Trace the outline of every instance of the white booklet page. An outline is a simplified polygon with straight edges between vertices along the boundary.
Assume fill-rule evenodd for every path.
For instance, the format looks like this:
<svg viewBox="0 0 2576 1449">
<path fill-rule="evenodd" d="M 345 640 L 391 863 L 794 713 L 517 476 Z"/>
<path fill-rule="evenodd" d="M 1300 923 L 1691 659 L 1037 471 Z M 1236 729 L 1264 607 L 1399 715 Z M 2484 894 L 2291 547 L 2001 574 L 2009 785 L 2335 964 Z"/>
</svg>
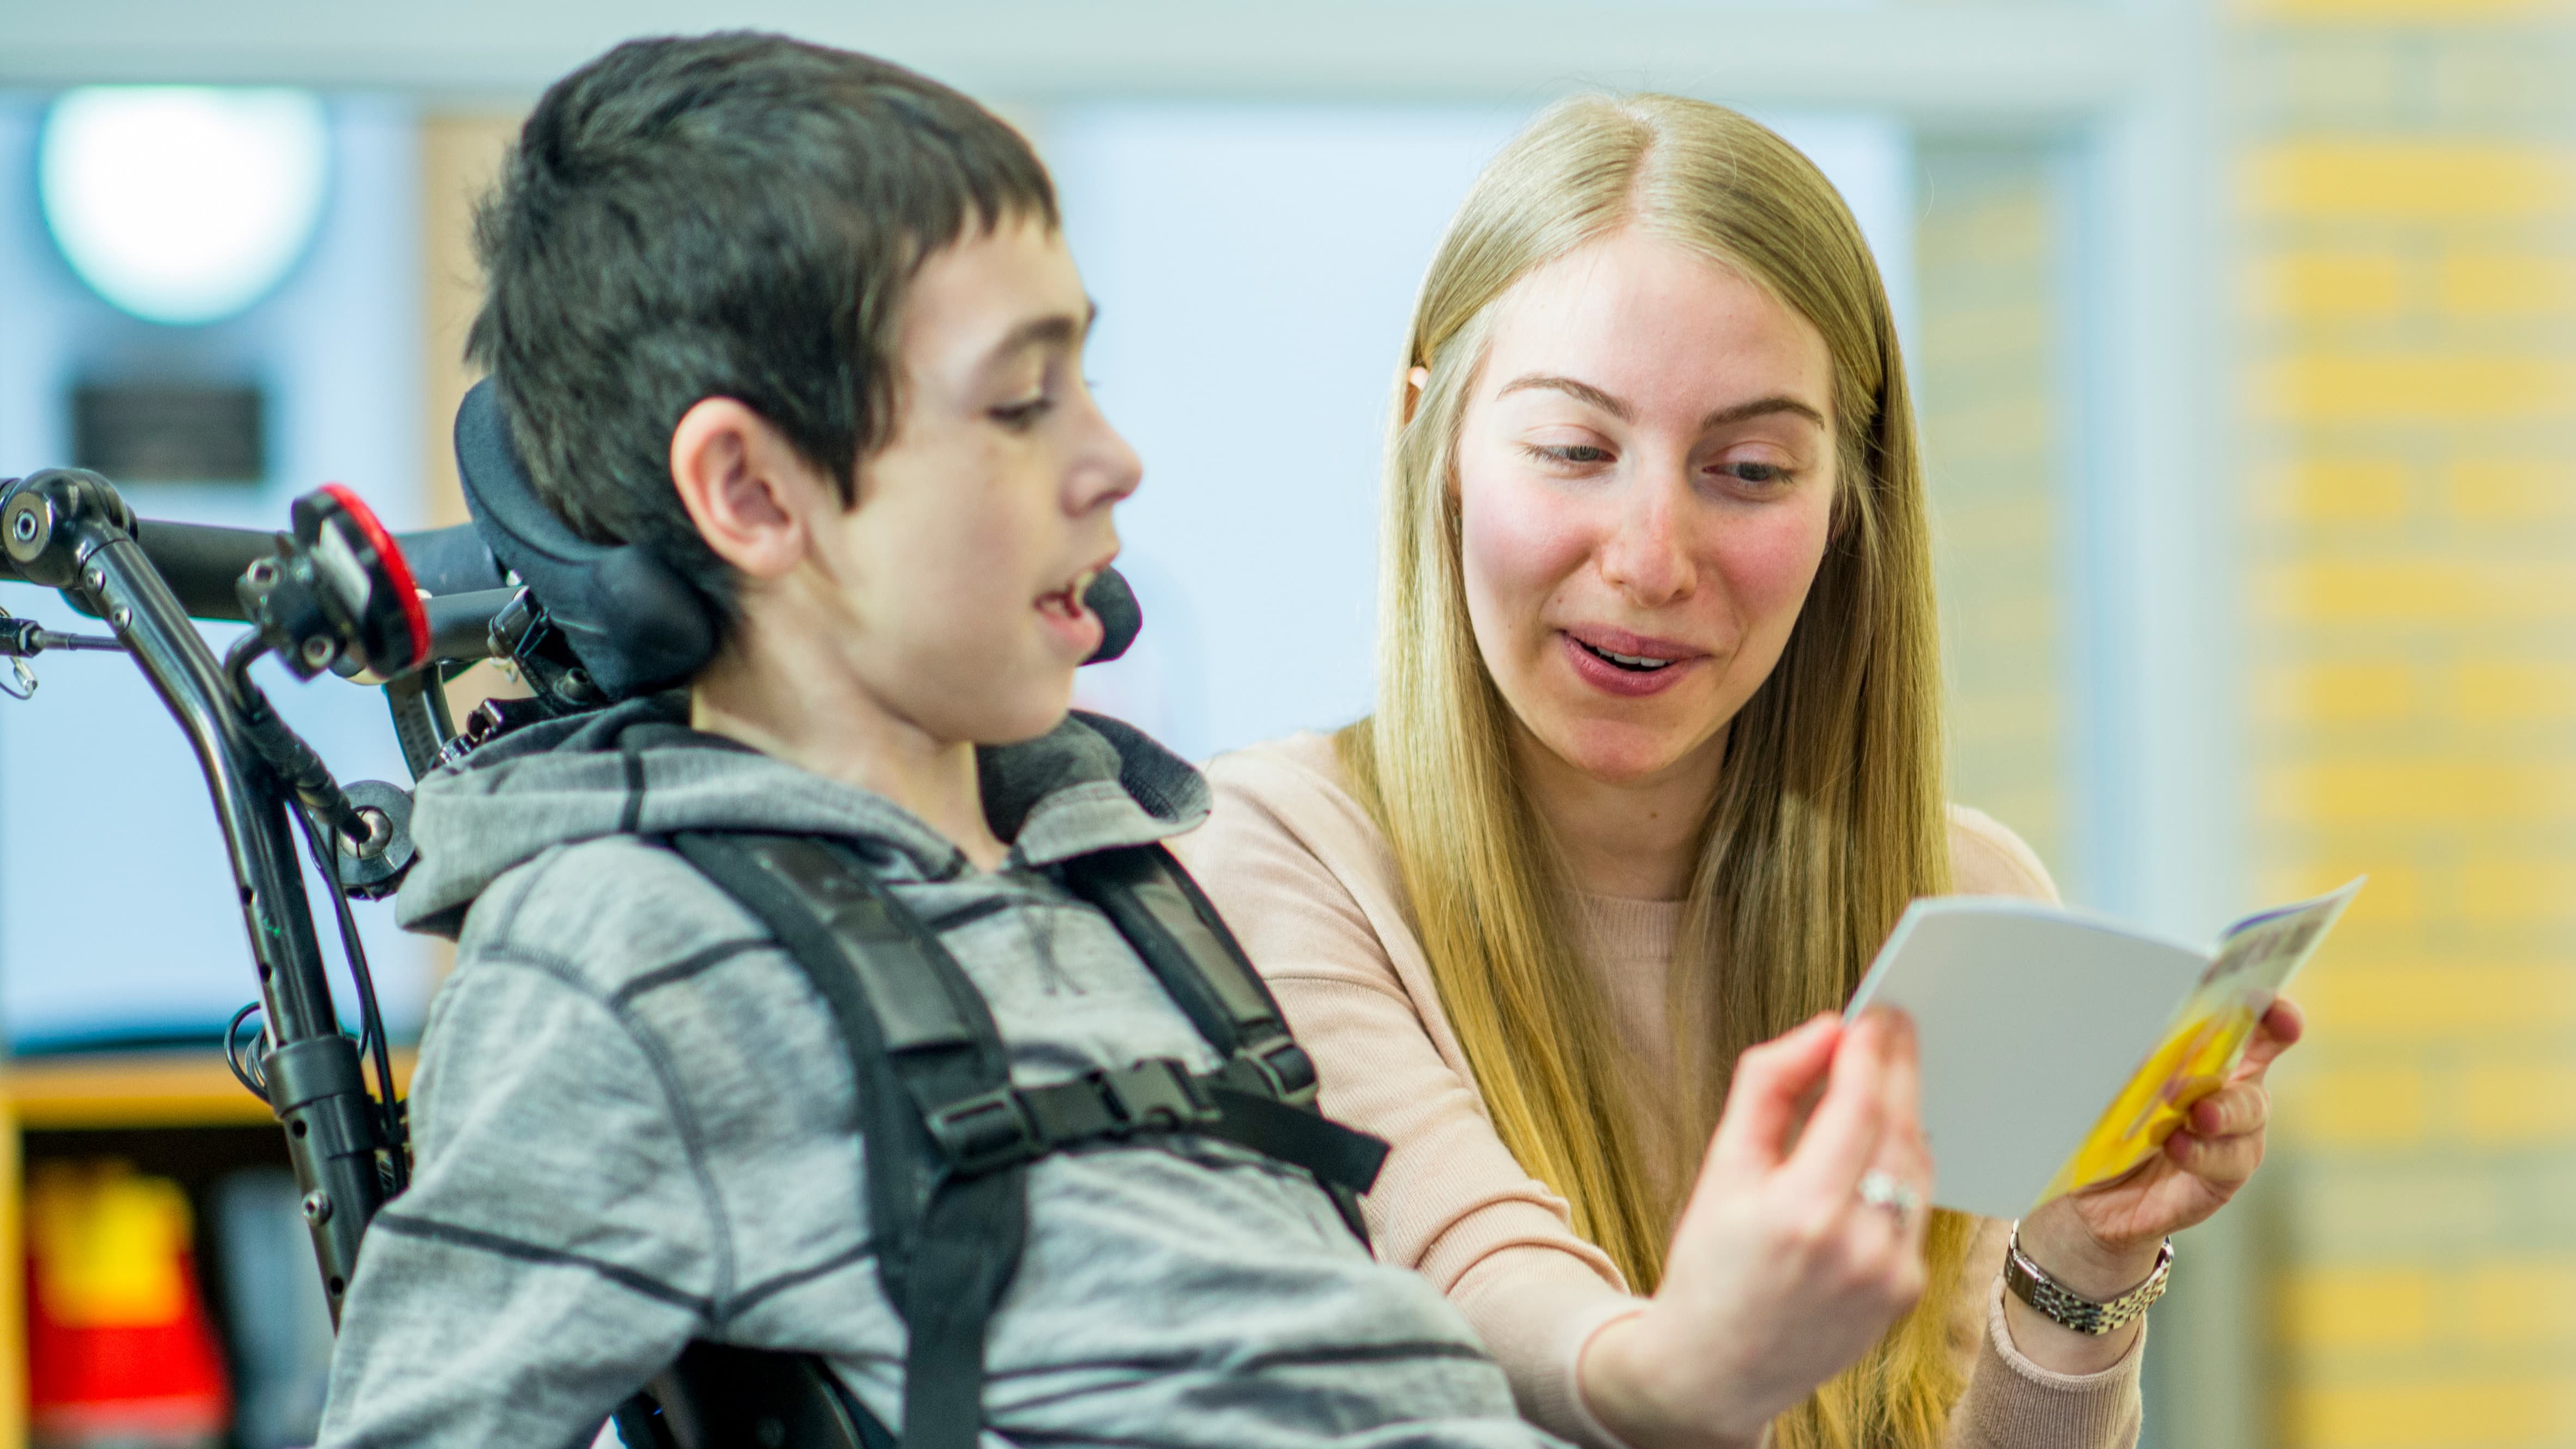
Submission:
<svg viewBox="0 0 2576 1449">
<path fill-rule="evenodd" d="M 2362 885 L 2357 879 L 2331 894 L 2247 918 L 2229 929 L 2214 949 L 2195 949 L 2092 914 L 2008 897 L 1947 897 L 1918 900 L 1900 920 L 1847 1009 L 1851 1019 L 1873 1004 L 1901 1008 L 1914 1018 L 1921 1050 L 1924 1128 L 1935 1163 L 1934 1200 L 1940 1207 L 2012 1219 L 2052 1197 L 2125 1174 L 2157 1150 L 2194 1103 L 2222 1084 L 2239 1060 L 2256 1024 Z"/>
</svg>

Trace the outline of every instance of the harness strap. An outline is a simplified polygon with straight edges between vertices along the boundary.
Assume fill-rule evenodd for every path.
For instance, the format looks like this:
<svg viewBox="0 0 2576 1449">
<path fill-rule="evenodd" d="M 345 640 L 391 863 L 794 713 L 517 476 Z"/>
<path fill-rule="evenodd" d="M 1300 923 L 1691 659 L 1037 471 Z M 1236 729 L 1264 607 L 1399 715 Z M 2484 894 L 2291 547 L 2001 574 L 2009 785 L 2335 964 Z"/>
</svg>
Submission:
<svg viewBox="0 0 2576 1449">
<path fill-rule="evenodd" d="M 1075 893 L 1103 911 L 1223 1061 L 1218 1071 L 1195 1074 L 1173 1059 L 1151 1060 L 1042 1087 L 1016 1088 L 987 1003 L 942 942 L 847 847 L 820 838 L 680 832 L 671 847 L 762 920 L 830 1009 L 858 1088 L 865 1186 L 881 1282 L 908 1326 L 901 1442 L 905 1449 L 972 1449 L 980 1435 L 987 1327 L 1020 1259 L 1027 1231 L 1026 1165 L 1049 1151 L 1150 1133 L 1191 1132 L 1234 1143 L 1312 1174 L 1365 1244 L 1356 1195 L 1374 1183 L 1387 1145 L 1316 1114 L 1313 1063 L 1290 1037 L 1277 1005 L 1205 898 L 1159 845 L 1104 853 L 1069 864 L 1062 876 Z"/>
<path fill-rule="evenodd" d="M 929 1123 L 957 1118 L 957 1107 L 1008 1089 L 1007 1060 L 983 999 L 940 941 L 863 868 L 809 837 L 759 837 L 752 843 L 725 835 L 684 833 L 671 837 L 675 849 L 764 922 L 832 1010 L 857 1084 L 871 1229 L 880 1236 L 879 1275 L 908 1328 L 900 1443 L 907 1449 L 974 1449 L 981 1432 L 987 1326 L 1021 1256 L 1026 1230 L 1025 1158 L 970 1174 L 951 1172 Z M 852 952 L 833 926 L 842 926 L 861 949 Z"/>
<path fill-rule="evenodd" d="M 1151 844 L 1081 856 L 1063 869 L 1068 888 L 1104 912 L 1210 1044 L 1226 1056 L 1216 1093 L 1234 1105 L 1225 1123 L 1204 1131 L 1306 1168 L 1318 1178 L 1346 1225 L 1365 1246 L 1370 1240 L 1357 1197 L 1372 1185 L 1388 1150 L 1382 1140 L 1349 1130 L 1311 1111 L 1318 1083 L 1311 1059 L 1290 1035 L 1279 1005 L 1210 901 L 1161 844 Z"/>
<path fill-rule="evenodd" d="M 1309 1172 L 1325 1184 L 1356 1193 L 1372 1184 L 1388 1148 L 1382 1141 L 1261 1093 L 1241 1089 L 1229 1073 L 1193 1073 L 1171 1059 L 1155 1059 L 1043 1087 L 1000 1089 L 954 1104 L 927 1122 L 951 1172 L 970 1176 L 1088 1143 L 1166 1132 L 1192 1132 L 1232 1142 Z"/>
</svg>

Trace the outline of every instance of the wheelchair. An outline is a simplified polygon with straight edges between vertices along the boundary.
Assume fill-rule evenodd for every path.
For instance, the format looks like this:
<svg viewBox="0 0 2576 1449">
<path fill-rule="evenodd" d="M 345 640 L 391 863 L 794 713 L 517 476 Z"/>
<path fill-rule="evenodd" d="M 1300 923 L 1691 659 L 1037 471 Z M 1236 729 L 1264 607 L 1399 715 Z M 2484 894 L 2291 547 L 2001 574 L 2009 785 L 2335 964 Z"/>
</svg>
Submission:
<svg viewBox="0 0 2576 1449">
<path fill-rule="evenodd" d="M 65 468 L 0 482 L 0 579 L 51 588 L 110 632 L 67 634 L 0 614 L 0 690 L 25 700 L 36 692 L 29 661 L 54 649 L 126 652 L 194 749 L 221 829 L 257 976 L 258 997 L 226 1028 L 224 1055 L 244 1087 L 269 1105 L 284 1132 L 329 1310 L 336 1324 L 369 1220 L 408 1184 L 410 1154 L 386 1034 L 348 901 L 390 895 L 413 862 L 409 788 L 383 780 L 343 784 L 270 705 L 249 667 L 272 656 L 301 682 L 329 673 L 382 691 L 406 767 L 415 780 L 510 729 L 681 684 L 714 654 L 718 630 L 698 596 L 647 551 L 581 540 L 544 507 L 518 467 L 488 381 L 471 391 L 457 419 L 456 443 L 472 524 L 395 536 L 351 490 L 332 484 L 295 500 L 288 530 L 275 533 L 136 518 L 108 478 Z M 628 1449 L 895 1449 L 896 1437 L 862 1407 L 819 1359 L 696 1342 L 616 1411 L 611 1422 Z M 357 998 L 358 1035 L 343 1031 L 299 850 L 335 890 L 329 904 Z M 485 659 L 504 661 L 531 690 L 527 699 L 486 701 L 460 726 L 451 717 L 443 683 Z M 1142 621 L 1123 578 L 1105 570 L 1085 599 L 1108 628 L 1095 660 L 1118 657 Z M 197 619 L 249 626 L 219 659 L 195 626 Z"/>
</svg>

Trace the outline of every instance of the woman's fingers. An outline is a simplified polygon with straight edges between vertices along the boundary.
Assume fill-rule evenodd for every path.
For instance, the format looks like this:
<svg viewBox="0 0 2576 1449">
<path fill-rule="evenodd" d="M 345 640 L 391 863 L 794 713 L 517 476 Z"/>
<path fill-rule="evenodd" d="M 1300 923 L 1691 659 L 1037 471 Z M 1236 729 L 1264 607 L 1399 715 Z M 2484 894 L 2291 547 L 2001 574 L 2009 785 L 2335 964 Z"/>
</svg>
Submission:
<svg viewBox="0 0 2576 1449">
<path fill-rule="evenodd" d="M 2268 1124 L 2269 1093 L 2257 1082 L 2241 1081 L 2204 1098 L 2193 1106 L 2187 1116 L 2188 1131 L 2205 1139 L 2232 1137 L 2263 1130 Z"/>
<path fill-rule="evenodd" d="M 1885 1164 L 1918 1190 L 1929 1193 L 1931 1161 L 1921 1133 L 1919 1043 L 1911 1017 L 1900 1011 L 1884 1012 L 1888 1036 L 1886 1059 L 1886 1139 L 1881 1155 L 1892 1160 Z"/>
<path fill-rule="evenodd" d="M 2269 1094 L 2258 1081 L 2241 1081 L 2196 1103 L 2186 1117 L 2186 1130 L 2176 1132 L 2168 1139 L 2166 1155 L 2176 1166 L 2202 1180 L 2223 1199 L 2247 1182 L 2261 1161 L 2269 1110 Z"/>
<path fill-rule="evenodd" d="M 2240 1073 L 2259 1075 L 2270 1063 L 2298 1041 L 2304 1032 L 2304 1014 L 2296 1003 L 2285 997 L 2278 997 L 2259 1023 L 2239 1069 Z"/>
<path fill-rule="evenodd" d="M 2176 1166 L 2207 1184 L 2222 1200 L 2246 1183 L 2259 1165 L 2265 1148 L 2261 1134 L 2249 1133 L 2228 1137 L 2212 1138 L 2179 1131 L 2166 1140 L 2166 1155 Z"/>
<path fill-rule="evenodd" d="M 1821 1206 L 1853 1198 L 1862 1174 L 1875 1163 L 1888 1122 L 1887 1084 L 1892 1033 L 1887 1012 L 1871 1011 L 1849 1030 L 1835 1053 L 1825 1094 L 1782 1172 L 1810 1204 Z"/>
<path fill-rule="evenodd" d="M 1738 1058 L 1725 1108 L 1709 1152 L 1709 1166 L 1749 1180 L 1776 1169 L 1787 1154 L 1787 1143 L 1804 1101 L 1827 1074 L 1844 1034 L 1838 1018 L 1825 1012 L 1780 1037 L 1745 1050 Z"/>
<path fill-rule="evenodd" d="M 1891 1173 L 1916 1194 L 1917 1205 L 1902 1216 L 1903 1235 L 1912 1258 L 1928 1226 L 1934 1166 L 1921 1130 L 1919 1044 L 1911 1018 L 1901 1013 L 1892 1013 L 1886 1101 L 1887 1119 L 1880 1160 L 1882 1169 Z"/>
</svg>

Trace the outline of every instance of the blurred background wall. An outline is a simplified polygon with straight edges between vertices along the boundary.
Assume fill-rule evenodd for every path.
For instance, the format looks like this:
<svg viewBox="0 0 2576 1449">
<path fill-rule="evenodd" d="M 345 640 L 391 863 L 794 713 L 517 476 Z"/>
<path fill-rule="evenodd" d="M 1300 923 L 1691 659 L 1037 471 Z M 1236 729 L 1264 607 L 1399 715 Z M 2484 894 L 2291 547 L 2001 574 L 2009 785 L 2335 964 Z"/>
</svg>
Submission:
<svg viewBox="0 0 2576 1449">
<path fill-rule="evenodd" d="M 283 446 L 250 488 L 164 490 L 152 506 L 233 521 L 336 476 L 404 522 L 459 518 L 446 442 L 475 288 L 466 217 L 529 98 L 550 78 L 623 35 L 755 23 L 890 54 L 971 89 L 1026 126 L 1059 174 L 1074 252 L 1104 309 L 1089 366 L 1149 470 L 1121 525 L 1151 624 L 1136 655 L 1084 687 L 1199 755 L 1364 712 L 1371 685 L 1376 454 L 1412 286 L 1476 167 L 1537 106 L 1576 87 L 1669 88 L 1747 107 L 1814 153 L 1860 214 L 1898 303 L 1929 455 L 1943 597 L 1956 794 L 2021 830 L 2074 899 L 2201 939 L 2235 913 L 2370 871 L 2374 881 L 2305 984 L 2316 1033 L 2283 1070 L 2275 1162 L 2242 1204 L 2183 1243 L 2175 1295 L 2155 1315 L 2148 1441 L 2162 1449 L 2576 1446 L 2576 322 L 2576 18 L 2560 0 L 2330 0 L 1741 3 L 1042 4 L 454 5 L 408 11 L 108 1 L 0 10 L 0 475 L 63 461 L 67 390 L 110 360 L 183 371 L 212 357 L 263 382 Z M 159 712 L 111 668 L 63 661 L 35 706 L 0 703 L 0 1026 L 24 1049 L 204 1031 L 250 991 L 197 790 Z M 44 234 L 29 159 L 45 107 L 66 87 L 115 82 L 286 84 L 328 96 L 336 183 L 318 241 L 275 294 L 215 328 L 154 327 L 118 316 L 71 277 Z M 374 745 L 369 701 L 299 700 L 353 758 Z M 416 1022 L 435 961 L 388 938 L 396 1014 Z M 111 746 L 143 763 L 123 782 L 80 771 Z M 152 883 L 109 889 L 111 860 Z"/>
<path fill-rule="evenodd" d="M 2325 1445 L 2576 1443 L 2576 984 L 2576 331 L 2575 30 L 2560 7 L 2454 3 L 2283 3 L 2243 17 L 2228 42 L 2233 360 L 2240 445 L 2229 473 L 2241 495 L 2253 879 L 2266 894 L 2300 891 L 2366 868 L 2374 880 L 2307 994 L 2318 1033 L 2286 1085 L 2283 1154 L 2263 1234 L 2280 1264 L 2281 1430 L 2287 1442 Z"/>
</svg>

